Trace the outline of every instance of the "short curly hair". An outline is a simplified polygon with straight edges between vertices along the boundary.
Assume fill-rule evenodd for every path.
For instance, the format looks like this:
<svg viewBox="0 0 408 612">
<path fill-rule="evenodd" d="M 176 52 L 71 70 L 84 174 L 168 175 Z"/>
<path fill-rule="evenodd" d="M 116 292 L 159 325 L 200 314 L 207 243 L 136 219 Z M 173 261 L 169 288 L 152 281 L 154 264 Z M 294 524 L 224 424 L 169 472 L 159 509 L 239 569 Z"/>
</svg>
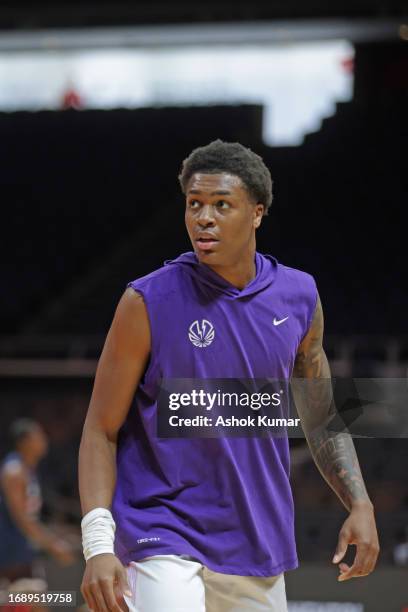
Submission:
<svg viewBox="0 0 408 612">
<path fill-rule="evenodd" d="M 211 174 L 222 173 L 228 173 L 239 177 L 245 186 L 249 194 L 258 202 L 264 204 L 264 215 L 267 215 L 272 202 L 272 179 L 269 171 L 261 157 L 248 148 L 237 142 L 227 142 L 217 139 L 207 145 L 194 149 L 188 157 L 184 160 L 178 177 L 183 194 L 186 194 L 187 184 L 193 174 L 199 172 Z"/>
</svg>

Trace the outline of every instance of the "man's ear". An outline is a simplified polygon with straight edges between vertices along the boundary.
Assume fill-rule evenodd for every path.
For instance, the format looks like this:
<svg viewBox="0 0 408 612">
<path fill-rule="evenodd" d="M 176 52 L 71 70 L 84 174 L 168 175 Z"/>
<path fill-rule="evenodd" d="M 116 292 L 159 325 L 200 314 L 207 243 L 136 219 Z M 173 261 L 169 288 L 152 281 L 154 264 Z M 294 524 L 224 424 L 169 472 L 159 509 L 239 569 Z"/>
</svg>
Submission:
<svg viewBox="0 0 408 612">
<path fill-rule="evenodd" d="M 258 203 L 255 204 L 254 209 L 254 218 L 253 222 L 254 224 L 254 228 L 256 229 L 260 226 L 264 212 L 265 208 L 264 204 L 258 202 Z"/>
</svg>

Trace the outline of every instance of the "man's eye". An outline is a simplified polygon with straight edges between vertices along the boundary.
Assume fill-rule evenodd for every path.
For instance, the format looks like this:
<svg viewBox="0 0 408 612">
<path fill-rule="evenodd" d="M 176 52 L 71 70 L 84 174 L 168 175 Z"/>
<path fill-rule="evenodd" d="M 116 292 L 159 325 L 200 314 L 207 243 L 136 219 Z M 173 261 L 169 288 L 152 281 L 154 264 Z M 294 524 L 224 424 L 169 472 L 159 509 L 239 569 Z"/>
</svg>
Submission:
<svg viewBox="0 0 408 612">
<path fill-rule="evenodd" d="M 230 207 L 229 203 L 223 200 L 219 200 L 217 203 L 217 207 L 220 208 L 225 209 Z"/>
<path fill-rule="evenodd" d="M 189 205 L 190 208 L 198 208 L 199 204 L 200 203 L 196 200 L 191 200 L 188 205 Z"/>
</svg>

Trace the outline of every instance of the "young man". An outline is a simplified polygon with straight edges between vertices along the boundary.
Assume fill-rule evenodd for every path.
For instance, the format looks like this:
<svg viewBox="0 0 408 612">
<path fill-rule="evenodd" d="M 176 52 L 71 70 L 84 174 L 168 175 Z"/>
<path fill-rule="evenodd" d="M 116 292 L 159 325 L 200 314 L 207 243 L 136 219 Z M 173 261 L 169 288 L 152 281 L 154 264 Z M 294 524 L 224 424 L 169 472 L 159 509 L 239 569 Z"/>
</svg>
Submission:
<svg viewBox="0 0 408 612">
<path fill-rule="evenodd" d="M 280 265 L 274 258 L 257 253 L 255 234 L 272 201 L 272 179 L 261 158 L 240 144 L 217 141 L 193 151 L 184 162 L 179 179 L 186 198 L 185 224 L 195 252 L 186 253 L 150 274 L 130 283 L 119 302 L 99 363 L 80 448 L 79 482 L 83 515 L 82 527 L 86 567 L 81 590 L 90 608 L 100 611 L 125 609 L 123 598 L 130 610 L 156 612 L 218 612 L 232 610 L 286 611 L 284 572 L 297 567 L 293 520 L 293 502 L 289 482 L 289 451 L 287 438 L 259 437 L 188 439 L 157 437 L 157 401 L 162 379 L 230 379 L 289 378 L 326 379 L 331 376 L 322 346 L 323 318 L 315 283 L 309 274 Z M 372 505 L 365 489 L 351 439 L 346 434 L 330 435 L 322 426 L 330 404 L 324 385 L 319 398 L 314 391 L 312 401 L 302 401 L 300 390 L 294 389 L 299 401 L 298 409 L 316 464 L 350 513 L 341 530 L 334 562 L 341 562 L 349 543 L 358 545 L 353 567 L 340 563 L 340 580 L 372 572 L 379 551 Z M 314 404 L 315 415 L 307 413 Z"/>
</svg>

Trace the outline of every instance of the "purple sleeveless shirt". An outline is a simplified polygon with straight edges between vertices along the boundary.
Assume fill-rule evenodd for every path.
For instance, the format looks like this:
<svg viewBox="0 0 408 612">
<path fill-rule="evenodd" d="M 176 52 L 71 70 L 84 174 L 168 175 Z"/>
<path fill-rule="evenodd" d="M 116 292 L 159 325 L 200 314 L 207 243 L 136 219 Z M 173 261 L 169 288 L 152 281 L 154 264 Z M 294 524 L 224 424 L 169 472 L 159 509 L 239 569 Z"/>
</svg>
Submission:
<svg viewBox="0 0 408 612">
<path fill-rule="evenodd" d="M 294 531 L 294 510 L 289 478 L 289 446 L 287 437 L 158 438 L 156 433 L 157 399 L 161 380 L 175 378 L 261 378 L 290 379 L 299 344 L 310 326 L 317 299 L 317 289 L 310 274 L 281 265 L 272 256 L 255 253 L 256 277 L 241 290 L 232 285 L 207 266 L 199 262 L 194 252 L 187 252 L 153 272 L 128 284 L 143 296 L 148 313 L 152 342 L 150 359 L 118 437 L 117 452 L 117 481 L 111 510 L 116 524 L 115 552 L 124 565 L 156 554 L 188 554 L 216 572 L 252 576 L 271 576 L 298 567 Z M 195 346 L 189 337 L 190 324 L 203 319 L 211 322 L 215 331 L 214 340 L 206 347 Z M 283 324 L 273 326 L 273 319 L 285 319 Z"/>
</svg>

